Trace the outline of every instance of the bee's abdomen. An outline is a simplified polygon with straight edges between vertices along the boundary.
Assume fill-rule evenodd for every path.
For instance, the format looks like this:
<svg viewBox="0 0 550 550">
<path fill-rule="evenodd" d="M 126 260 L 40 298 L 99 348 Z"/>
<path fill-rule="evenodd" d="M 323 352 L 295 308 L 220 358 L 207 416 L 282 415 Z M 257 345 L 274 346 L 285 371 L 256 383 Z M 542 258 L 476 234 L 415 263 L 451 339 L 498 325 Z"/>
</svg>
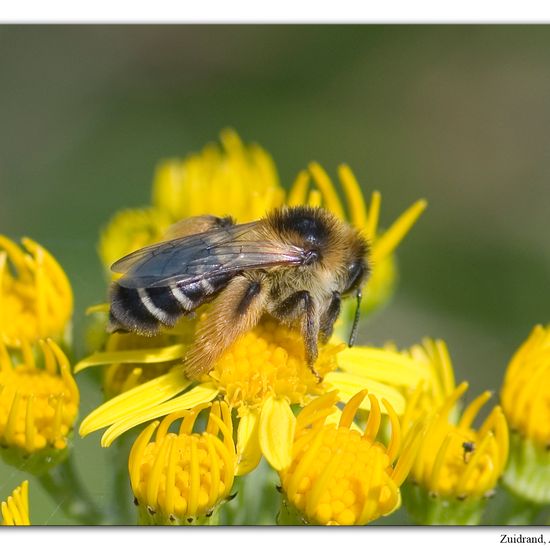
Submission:
<svg viewBox="0 0 550 550">
<path fill-rule="evenodd" d="M 163 287 L 137 288 L 128 288 L 113 282 L 111 293 L 110 322 L 110 331 L 124 330 L 146 335 L 153 335 L 159 332 L 161 326 L 173 327 L 181 316 L 191 312 L 213 297 L 226 285 L 230 278 L 229 276 L 218 276 L 188 284 L 179 283 Z"/>
</svg>

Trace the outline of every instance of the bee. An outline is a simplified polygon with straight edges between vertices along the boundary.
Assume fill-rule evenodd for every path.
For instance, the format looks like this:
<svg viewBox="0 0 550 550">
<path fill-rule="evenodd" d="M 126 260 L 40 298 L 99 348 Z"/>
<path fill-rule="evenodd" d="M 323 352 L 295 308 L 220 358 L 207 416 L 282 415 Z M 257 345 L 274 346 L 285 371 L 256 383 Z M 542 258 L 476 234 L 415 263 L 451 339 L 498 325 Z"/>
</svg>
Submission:
<svg viewBox="0 0 550 550">
<path fill-rule="evenodd" d="M 369 275 L 368 244 L 357 230 L 324 209 L 305 206 L 277 208 L 260 220 L 237 225 L 231 217 L 202 216 L 185 219 L 172 226 L 163 241 L 132 253 L 113 263 L 112 270 L 123 275 L 111 287 L 109 328 L 111 332 L 122 330 L 149 336 L 155 335 L 164 327 L 173 327 L 182 316 L 191 315 L 201 305 L 212 301 L 210 313 L 198 322 L 194 343 L 185 359 L 185 372 L 188 377 L 196 378 L 210 370 L 217 359 L 240 335 L 252 329 L 266 313 L 285 325 L 298 327 L 303 337 L 307 364 L 320 381 L 314 365 L 318 355 L 318 344 L 329 340 L 340 312 L 342 299 L 349 295 L 355 295 L 357 303 L 354 321 L 349 340 L 350 347 L 355 340 L 362 296 L 361 290 Z"/>
</svg>

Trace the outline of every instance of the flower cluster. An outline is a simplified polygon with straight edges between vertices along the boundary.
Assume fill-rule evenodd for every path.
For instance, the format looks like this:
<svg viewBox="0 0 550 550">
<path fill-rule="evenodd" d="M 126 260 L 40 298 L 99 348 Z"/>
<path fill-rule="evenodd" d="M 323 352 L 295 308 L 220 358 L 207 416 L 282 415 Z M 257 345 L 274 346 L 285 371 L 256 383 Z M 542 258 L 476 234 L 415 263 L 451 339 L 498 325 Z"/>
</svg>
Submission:
<svg viewBox="0 0 550 550">
<path fill-rule="evenodd" d="M 550 373 L 550 330 L 539 325 L 511 359 L 501 391 L 501 405 L 495 405 L 481 423 L 477 417 L 493 395 L 485 391 L 464 408 L 460 402 L 469 384 L 457 384 L 446 342 L 428 338 L 404 350 L 391 343 L 350 347 L 345 342 L 355 321 L 355 311 L 345 301 L 331 338 L 320 343 L 314 371 L 308 363 L 301 332 L 266 316 L 232 343 L 198 381 L 185 376 L 185 361 L 201 324 L 216 307 L 210 303 L 154 337 L 106 332 L 105 305 L 95 306 L 91 352 L 75 364 L 74 372 L 102 366 L 102 387 L 105 400 L 79 423 L 81 437 L 101 429 L 104 448 L 124 439 L 131 445 L 130 455 L 112 466 L 119 480 L 121 466 L 129 477 L 140 524 L 181 525 L 232 523 L 238 506 L 246 508 L 247 490 L 258 498 L 279 499 L 278 524 L 364 525 L 394 513 L 402 504 L 411 521 L 424 524 L 478 524 L 501 479 L 509 492 L 538 505 L 550 503 L 548 377 Z M 396 250 L 426 208 L 425 200 L 417 200 L 384 229 L 381 223 L 381 194 L 375 190 L 366 201 L 360 184 L 347 164 L 339 167 L 335 182 L 318 163 L 310 163 L 287 189 L 280 182 L 273 160 L 261 146 L 244 144 L 233 130 L 224 130 L 219 144 L 208 144 L 201 152 L 158 164 L 149 205 L 116 213 L 100 235 L 98 252 L 110 283 L 109 266 L 125 254 L 168 238 L 173 224 L 199 214 L 230 215 L 239 223 L 259 219 L 275 207 L 305 205 L 322 207 L 358 229 L 368 242 L 372 270 L 360 311 L 364 318 L 388 303 L 397 282 Z M 68 516 L 92 523 L 103 521 L 97 510 L 82 494 L 69 460 L 69 441 L 79 410 L 80 394 L 69 364 L 72 291 L 63 269 L 43 247 L 26 238 L 21 247 L 5 237 L 0 237 L 0 441 L 3 460 L 34 474 L 43 487 L 57 495 Z M 2 504 L 2 523 L 16 525 L 29 524 L 27 481 Z M 268 471 L 261 483 L 254 477 Z M 243 491 L 243 502 L 232 498 Z"/>
<path fill-rule="evenodd" d="M 26 342 L 22 343 L 21 360 L 13 360 L 6 347 L 0 342 L 0 441 L 9 453 L 26 456 L 45 451 L 51 460 L 53 455 L 66 449 L 69 434 L 76 418 L 79 402 L 79 390 L 71 373 L 67 357 L 53 340 L 39 341 L 42 349 L 44 364 L 43 368 L 39 368 L 30 345 Z"/>
<path fill-rule="evenodd" d="M 68 338 L 73 306 L 72 289 L 64 272 L 52 255 L 42 246 L 28 238 L 22 239 L 23 249 L 5 236 L 0 235 L 0 334 L 4 342 L 13 347 L 19 347 L 22 341 L 35 342 L 39 339 L 50 338 L 60 341 Z"/>
<path fill-rule="evenodd" d="M 382 408 L 376 396 L 369 395 L 370 412 L 363 431 L 352 423 L 361 403 L 369 392 L 364 389 L 349 400 L 341 412 L 336 406 L 338 400 L 337 392 L 333 391 L 315 399 L 302 409 L 296 420 L 296 428 L 292 449 L 292 460 L 289 466 L 280 471 L 282 489 L 287 500 L 280 523 L 287 518 L 291 509 L 303 522 L 325 525 L 362 525 L 389 514 L 400 505 L 399 488 L 407 476 L 420 440 L 420 431 L 415 428 L 403 443 L 400 423 L 396 413 L 386 400 L 382 399 L 383 412 L 388 415 L 391 427 L 391 437 L 387 444 L 381 441 L 380 432 L 382 417 Z"/>
</svg>

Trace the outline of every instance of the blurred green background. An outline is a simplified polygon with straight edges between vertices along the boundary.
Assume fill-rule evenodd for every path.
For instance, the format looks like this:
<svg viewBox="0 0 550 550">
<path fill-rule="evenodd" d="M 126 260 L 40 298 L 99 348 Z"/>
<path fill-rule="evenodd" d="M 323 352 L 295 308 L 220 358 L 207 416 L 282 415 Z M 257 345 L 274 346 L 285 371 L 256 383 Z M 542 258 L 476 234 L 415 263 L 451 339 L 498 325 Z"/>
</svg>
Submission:
<svg viewBox="0 0 550 550">
<path fill-rule="evenodd" d="M 76 297 L 75 324 L 77 337 L 83 331 L 85 307 L 105 299 L 105 283 L 95 248 L 99 230 L 118 208 L 147 204 L 156 161 L 198 150 L 227 126 L 233 126 L 246 142 L 257 141 L 272 154 L 285 187 L 310 160 L 318 160 L 334 177 L 338 163 L 348 162 L 367 192 L 379 188 L 383 196 L 381 223 L 386 226 L 417 198 L 427 198 L 430 206 L 398 251 L 402 281 L 391 304 L 362 325 L 362 340 L 380 344 L 390 338 L 403 348 L 427 336 L 442 338 L 448 343 L 458 379 L 471 381 L 470 397 L 484 389 L 498 390 L 508 359 L 535 324 L 549 321 L 550 256 L 548 238 L 550 191 L 550 27 L 540 26 L 111 26 L 0 26 L 0 231 L 15 239 L 27 234 L 51 250 L 68 272 Z M 107 465 L 115 450 L 100 450 L 98 433 L 75 443 L 75 454 L 87 486 L 101 504 L 107 498 Z M 65 517 L 31 479 L 31 519 L 36 523 L 68 523 Z M 100 402 L 100 394 L 87 374 L 78 375 L 82 386 L 82 417 Z M 0 497 L 4 498 L 25 475 L 0 464 Z"/>
</svg>

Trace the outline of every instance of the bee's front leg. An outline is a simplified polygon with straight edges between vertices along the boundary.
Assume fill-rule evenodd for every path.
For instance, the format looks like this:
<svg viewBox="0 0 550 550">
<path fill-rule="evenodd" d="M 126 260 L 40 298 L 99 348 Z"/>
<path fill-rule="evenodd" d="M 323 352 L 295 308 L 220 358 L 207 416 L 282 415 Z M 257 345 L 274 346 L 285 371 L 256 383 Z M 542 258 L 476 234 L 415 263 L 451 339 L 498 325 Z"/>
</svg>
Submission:
<svg viewBox="0 0 550 550">
<path fill-rule="evenodd" d="M 289 319 L 291 320 L 301 316 L 301 330 L 305 345 L 306 359 L 308 366 L 319 382 L 323 379 L 314 367 L 318 354 L 318 348 L 317 343 L 319 335 L 319 318 L 314 301 L 310 293 L 305 290 L 296 292 L 288 297 L 279 304 L 274 312 L 275 316 L 282 320 Z"/>
</svg>

